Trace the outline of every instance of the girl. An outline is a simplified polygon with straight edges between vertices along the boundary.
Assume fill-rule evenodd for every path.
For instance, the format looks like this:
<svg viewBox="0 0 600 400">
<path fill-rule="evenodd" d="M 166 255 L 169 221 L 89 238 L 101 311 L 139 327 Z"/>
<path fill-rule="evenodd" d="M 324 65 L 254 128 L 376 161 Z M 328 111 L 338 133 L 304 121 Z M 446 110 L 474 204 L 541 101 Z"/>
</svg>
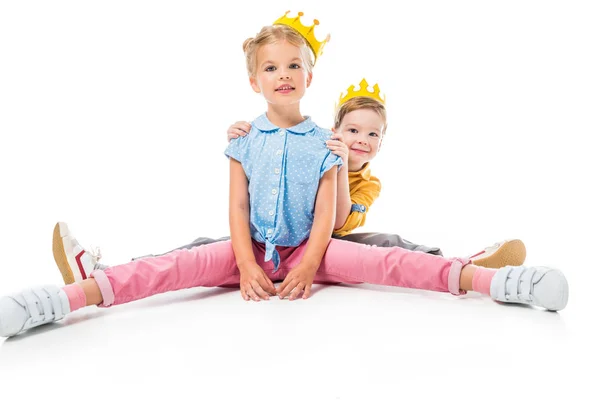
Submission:
<svg viewBox="0 0 600 400">
<path fill-rule="evenodd" d="M 53 286 L 29 289 L 17 294 L 0 298 L 0 336 L 12 336 L 30 328 L 61 319 L 67 314 L 87 305 L 109 306 L 125 303 L 160 293 L 192 287 L 239 284 L 242 297 L 246 300 L 268 299 L 271 294 L 290 299 L 309 297 L 313 281 L 354 283 L 363 282 L 449 292 L 456 295 L 472 290 L 487 294 L 497 301 L 537 305 L 550 310 L 564 309 L 568 295 L 568 283 L 560 271 L 537 267 L 505 267 L 499 270 L 477 267 L 462 259 L 450 259 L 395 247 L 383 248 L 331 239 L 335 216 L 337 167 L 341 166 L 341 159 L 330 152 L 325 143 L 331 134 L 300 114 L 299 104 L 312 79 L 311 49 L 316 59 L 322 47 L 320 42 L 310 47 L 295 29 L 280 24 L 263 28 L 259 34 L 243 43 L 252 90 L 262 94 L 268 104 L 267 112 L 255 120 L 251 132 L 245 137 L 232 141 L 225 152 L 230 161 L 230 227 L 232 240 L 173 252 L 160 257 L 139 260 L 104 270 L 95 270 L 90 279 L 60 288 Z M 281 285 L 276 289 L 272 282 L 281 280 Z"/>
<path fill-rule="evenodd" d="M 341 96 L 335 115 L 334 136 L 326 143 L 332 153 L 341 157 L 343 164 L 338 173 L 336 215 L 333 238 L 382 247 L 398 247 L 442 256 L 440 248 L 414 244 L 395 234 L 375 233 L 350 233 L 365 224 L 367 212 L 380 193 L 381 185 L 379 179 L 371 174 L 370 163 L 378 153 L 387 128 L 387 115 L 384 100 L 380 97 L 377 85 L 374 92 L 367 91 L 368 84 L 363 78 L 359 91 L 355 91 L 353 85 L 348 90 L 346 96 Z M 53 250 L 54 258 L 66 284 L 79 282 L 89 276 L 94 269 L 105 269 L 105 265 L 98 263 L 100 254 L 84 249 L 70 232 L 66 223 L 60 222 L 55 225 L 53 236 Z M 526 254 L 525 246 L 521 240 L 515 239 L 497 243 L 470 257 L 473 264 L 490 268 L 500 268 L 507 265 L 518 266 L 523 264 Z M 245 136 L 252 129 L 248 122 L 237 122 L 228 129 L 229 140 Z M 176 249 L 189 249 L 202 245 L 229 240 L 229 236 L 216 239 L 201 237 L 189 244 Z"/>
</svg>

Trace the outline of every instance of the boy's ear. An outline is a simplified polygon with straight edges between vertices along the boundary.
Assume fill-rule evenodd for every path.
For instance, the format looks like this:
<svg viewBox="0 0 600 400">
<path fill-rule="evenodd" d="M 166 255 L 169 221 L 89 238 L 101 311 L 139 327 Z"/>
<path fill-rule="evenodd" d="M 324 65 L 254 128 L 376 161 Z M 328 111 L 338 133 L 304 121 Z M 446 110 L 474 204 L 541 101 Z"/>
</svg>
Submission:
<svg viewBox="0 0 600 400">
<path fill-rule="evenodd" d="M 249 80 L 251 86 L 253 90 L 257 93 L 261 93 L 261 90 L 257 83 L 256 78 L 254 77 L 250 77 Z"/>
<path fill-rule="evenodd" d="M 332 127 L 331 129 L 332 133 L 334 133 L 335 135 L 336 131 L 335 127 Z"/>
<path fill-rule="evenodd" d="M 306 88 L 310 87 L 312 80 L 312 73 L 309 73 L 307 77 Z"/>
</svg>

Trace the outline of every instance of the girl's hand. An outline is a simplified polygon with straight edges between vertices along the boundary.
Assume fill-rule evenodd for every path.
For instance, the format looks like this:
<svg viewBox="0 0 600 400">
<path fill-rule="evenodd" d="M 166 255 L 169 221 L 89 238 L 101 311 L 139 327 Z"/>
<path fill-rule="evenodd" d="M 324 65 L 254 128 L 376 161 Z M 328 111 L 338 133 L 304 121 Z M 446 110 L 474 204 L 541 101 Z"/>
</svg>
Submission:
<svg viewBox="0 0 600 400">
<path fill-rule="evenodd" d="M 293 300 L 297 298 L 303 290 L 304 292 L 301 298 L 306 299 L 310 296 L 312 284 L 317 270 L 314 266 L 302 262 L 291 270 L 282 283 L 277 289 L 280 298 L 282 299 L 289 295 L 289 300 Z"/>
<path fill-rule="evenodd" d="M 229 141 L 233 139 L 236 139 L 241 136 L 246 136 L 250 131 L 251 127 L 250 123 L 243 121 L 237 121 L 227 129 L 227 135 L 228 141 Z"/>
<path fill-rule="evenodd" d="M 337 155 L 341 157 L 343 162 L 343 165 L 346 166 L 348 162 L 348 158 L 349 150 L 346 144 L 344 144 L 342 140 L 343 136 L 339 133 L 335 133 L 331 138 L 331 139 L 326 142 L 327 146 L 333 154 Z"/>
<path fill-rule="evenodd" d="M 255 301 L 260 301 L 260 299 L 269 300 L 270 295 L 276 295 L 276 289 L 274 285 L 260 266 L 254 262 L 252 262 L 239 267 L 240 273 L 240 291 L 243 298 L 247 301 L 251 299 Z"/>
</svg>

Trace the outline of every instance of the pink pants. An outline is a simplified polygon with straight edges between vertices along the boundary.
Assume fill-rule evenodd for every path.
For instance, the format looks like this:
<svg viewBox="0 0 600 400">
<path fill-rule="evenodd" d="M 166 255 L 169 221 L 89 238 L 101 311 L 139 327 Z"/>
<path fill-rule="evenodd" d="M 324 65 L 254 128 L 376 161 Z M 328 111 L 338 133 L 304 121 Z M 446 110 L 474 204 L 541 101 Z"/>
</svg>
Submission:
<svg viewBox="0 0 600 400">
<path fill-rule="evenodd" d="M 225 241 L 172 252 L 159 257 L 139 259 L 129 263 L 102 270 L 97 270 L 92 273 L 102 293 L 104 307 L 130 302 L 160 293 L 194 287 L 210 287 L 238 285 L 240 276 L 236 263 L 231 241 Z M 468 263 L 467 259 L 454 258 L 450 259 L 420 252 L 415 252 L 396 247 L 384 248 L 366 245 L 340 240 L 332 239 L 324 256 L 315 278 L 315 283 L 366 283 L 413 288 L 452 293 L 456 295 L 465 293 L 459 289 L 459 280 L 462 267 Z M 253 241 L 253 249 L 257 262 L 272 281 L 282 281 L 293 267 L 300 263 L 306 247 L 306 241 L 298 247 L 278 247 L 281 259 L 280 268 L 274 273 L 272 261 L 264 262 L 265 249 L 264 244 Z"/>
</svg>

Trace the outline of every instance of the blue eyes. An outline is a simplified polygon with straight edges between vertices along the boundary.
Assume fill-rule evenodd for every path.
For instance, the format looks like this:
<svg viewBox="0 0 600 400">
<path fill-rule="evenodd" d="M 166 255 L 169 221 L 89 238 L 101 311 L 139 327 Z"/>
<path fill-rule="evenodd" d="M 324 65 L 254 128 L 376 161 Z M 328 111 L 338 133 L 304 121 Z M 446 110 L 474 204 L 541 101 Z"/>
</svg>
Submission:
<svg viewBox="0 0 600 400">
<path fill-rule="evenodd" d="M 295 63 L 293 63 L 289 65 L 290 70 L 291 69 L 299 69 L 301 68 L 299 64 Z M 274 66 L 269 66 L 265 68 L 266 73 L 267 72 L 272 72 L 276 70 L 277 68 Z"/>
</svg>

